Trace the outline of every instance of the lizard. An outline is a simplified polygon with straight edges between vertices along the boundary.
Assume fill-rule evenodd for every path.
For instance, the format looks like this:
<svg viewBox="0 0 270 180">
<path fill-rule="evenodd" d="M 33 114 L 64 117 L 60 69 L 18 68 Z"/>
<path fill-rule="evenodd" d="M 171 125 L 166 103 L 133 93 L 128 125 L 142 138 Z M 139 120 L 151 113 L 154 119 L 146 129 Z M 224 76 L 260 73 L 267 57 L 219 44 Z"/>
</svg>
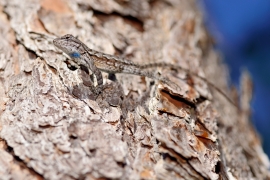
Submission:
<svg viewBox="0 0 270 180">
<path fill-rule="evenodd" d="M 61 50 L 72 59 L 67 61 L 73 66 L 77 68 L 85 67 L 92 72 L 96 79 L 97 85 L 94 93 L 98 94 L 102 91 L 103 87 L 103 78 L 101 72 L 102 71 L 109 73 L 123 73 L 136 75 L 148 77 L 154 79 L 159 80 L 169 85 L 173 85 L 171 81 L 163 77 L 158 77 L 152 72 L 146 69 L 157 67 L 169 67 L 175 69 L 180 69 L 186 72 L 199 78 L 207 83 L 215 89 L 220 93 L 231 103 L 236 106 L 234 103 L 226 94 L 205 78 L 194 73 L 191 73 L 188 69 L 172 64 L 160 62 L 156 63 L 152 63 L 143 65 L 136 64 L 132 62 L 122 58 L 97 51 L 89 48 L 82 42 L 71 34 L 66 34 L 66 35 L 54 39 L 53 42 L 54 45 Z"/>
</svg>

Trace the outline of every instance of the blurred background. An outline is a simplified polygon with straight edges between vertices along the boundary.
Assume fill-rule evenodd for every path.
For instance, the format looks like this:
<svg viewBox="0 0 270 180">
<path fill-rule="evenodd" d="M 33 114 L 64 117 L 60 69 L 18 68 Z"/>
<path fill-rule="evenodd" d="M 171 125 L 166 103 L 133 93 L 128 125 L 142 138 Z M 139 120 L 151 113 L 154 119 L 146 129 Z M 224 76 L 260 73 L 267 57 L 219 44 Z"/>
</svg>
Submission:
<svg viewBox="0 0 270 180">
<path fill-rule="evenodd" d="M 249 71 L 252 77 L 254 85 L 254 94 L 252 102 L 252 118 L 251 120 L 260 134 L 265 152 L 270 156 L 270 75 L 270 1 L 251 1 L 241 0 L 237 1 L 233 0 L 218 0 L 212 1 L 202 0 L 200 6 L 202 7 L 205 14 L 205 23 L 210 33 L 215 38 L 217 47 L 222 53 L 224 60 L 227 64 L 230 71 L 231 83 L 239 88 L 239 83 L 241 71 L 245 68 Z"/>
</svg>

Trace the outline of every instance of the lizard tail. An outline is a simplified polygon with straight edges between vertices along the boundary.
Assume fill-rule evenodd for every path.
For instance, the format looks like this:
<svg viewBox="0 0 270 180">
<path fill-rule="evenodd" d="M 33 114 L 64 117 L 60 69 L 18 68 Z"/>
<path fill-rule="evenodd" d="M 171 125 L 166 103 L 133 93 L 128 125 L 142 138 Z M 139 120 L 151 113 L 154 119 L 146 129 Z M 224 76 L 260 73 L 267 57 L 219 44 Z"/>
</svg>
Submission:
<svg viewBox="0 0 270 180">
<path fill-rule="evenodd" d="M 207 79 L 206 78 L 199 75 L 195 73 L 190 72 L 190 70 L 186 68 L 173 64 L 163 63 L 164 62 L 160 62 L 156 63 L 152 63 L 139 66 L 143 69 L 145 69 L 159 67 L 165 68 L 163 67 L 171 68 L 176 70 L 180 69 L 191 75 L 192 75 L 206 82 L 207 83 L 226 98 L 227 100 L 237 108 L 237 106 L 234 101 L 229 98 L 223 91 L 218 88 L 212 83 Z M 163 80 L 163 81 L 167 82 L 164 80 Z"/>
<path fill-rule="evenodd" d="M 158 63 L 151 63 L 143 65 L 140 66 L 141 69 L 145 69 L 159 67 L 166 68 L 170 68 L 175 70 L 179 70 L 179 69 L 184 71 L 188 73 L 189 74 L 193 75 L 202 79 L 204 80 L 206 79 L 194 73 L 190 72 L 191 71 L 187 68 L 185 68 L 181 66 L 174 64 L 165 63 L 161 62 L 156 62 Z"/>
<path fill-rule="evenodd" d="M 143 65 L 141 65 L 139 66 L 143 69 L 153 68 L 158 67 L 165 67 L 172 68 L 176 68 L 176 66 L 172 64 L 171 64 L 160 62 L 156 63 L 151 63 Z"/>
</svg>

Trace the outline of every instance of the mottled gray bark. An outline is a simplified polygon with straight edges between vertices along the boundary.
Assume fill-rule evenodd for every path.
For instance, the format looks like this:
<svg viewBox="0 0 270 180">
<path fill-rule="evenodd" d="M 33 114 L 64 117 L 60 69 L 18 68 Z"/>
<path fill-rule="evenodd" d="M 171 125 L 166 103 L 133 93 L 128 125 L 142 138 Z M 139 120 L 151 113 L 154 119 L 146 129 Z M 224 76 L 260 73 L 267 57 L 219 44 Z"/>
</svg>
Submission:
<svg viewBox="0 0 270 180">
<path fill-rule="evenodd" d="M 65 63 L 67 58 L 53 46 L 52 41 L 54 37 L 70 33 L 76 36 L 91 48 L 110 54 L 122 56 L 141 64 L 156 62 L 174 63 L 206 78 L 236 102 L 239 97 L 228 88 L 226 70 L 212 46 L 211 39 L 205 31 L 202 21 L 202 14 L 197 10 L 195 1 L 163 0 L 72 0 L 68 1 L 60 0 L 0 0 L 0 93 L 0 179 L 96 179 L 100 178 L 115 179 L 262 179 L 269 179 L 269 162 L 262 150 L 259 138 L 249 121 L 250 113 L 249 101 L 252 95 L 252 88 L 248 75 L 244 74 L 242 80 L 241 100 L 237 108 L 206 82 L 193 75 L 181 70 L 161 69 L 152 69 L 159 76 L 164 76 L 177 84 L 182 90 L 175 90 L 168 85 L 148 78 L 117 73 L 117 81 L 109 80 L 104 72 L 105 88 L 98 98 L 94 100 L 90 89 L 82 84 L 85 74 L 80 70 L 70 70 Z"/>
</svg>

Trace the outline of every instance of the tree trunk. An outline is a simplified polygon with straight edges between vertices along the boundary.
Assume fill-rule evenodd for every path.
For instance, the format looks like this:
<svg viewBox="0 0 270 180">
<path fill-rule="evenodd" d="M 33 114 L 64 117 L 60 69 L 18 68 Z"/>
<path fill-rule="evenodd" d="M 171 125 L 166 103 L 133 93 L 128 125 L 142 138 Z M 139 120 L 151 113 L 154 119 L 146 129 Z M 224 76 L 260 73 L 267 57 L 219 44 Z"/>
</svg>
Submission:
<svg viewBox="0 0 270 180">
<path fill-rule="evenodd" d="M 214 51 L 211 39 L 207 34 L 202 22 L 202 15 L 196 7 L 196 1 L 163 0 L 74 0 L 70 1 L 58 0 L 0 0 L 0 40 L 0 87 L 0 129 L 0 153 L 0 179 L 143 179 L 266 179 L 270 177 L 268 172 L 269 162 L 262 149 L 260 140 L 250 122 L 250 102 L 252 91 L 251 81 L 245 72 L 242 79 L 242 89 L 240 97 L 228 88 L 226 67 L 221 63 L 218 53 Z M 150 69 L 158 76 L 167 78 L 174 83 L 164 83 L 148 78 L 125 74 L 116 74 L 116 81 L 104 73 L 104 90 L 98 97 L 94 97 L 90 88 L 84 85 L 85 73 L 79 69 L 69 68 L 66 63 L 67 58 L 52 43 L 53 37 L 71 34 L 75 35 L 90 48 L 110 54 L 124 57 L 138 64 L 160 62 L 174 64 L 190 70 L 163 68 Z M 226 96 L 235 101 L 240 100 L 237 106 L 230 102 Z M 200 78 L 194 74 L 204 77 L 209 81 Z"/>
</svg>

